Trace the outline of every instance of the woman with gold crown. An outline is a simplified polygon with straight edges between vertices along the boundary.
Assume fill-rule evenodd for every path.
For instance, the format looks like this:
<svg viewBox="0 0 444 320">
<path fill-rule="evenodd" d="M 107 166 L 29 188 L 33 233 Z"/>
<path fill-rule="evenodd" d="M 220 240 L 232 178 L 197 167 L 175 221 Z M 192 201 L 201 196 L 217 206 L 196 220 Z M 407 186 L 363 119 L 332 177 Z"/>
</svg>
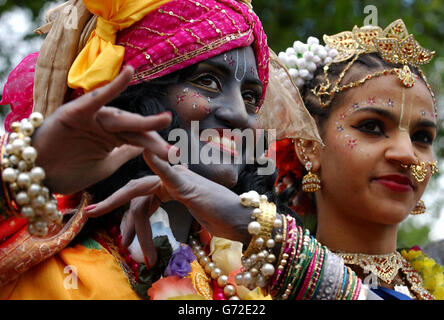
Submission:
<svg viewBox="0 0 444 320">
<path fill-rule="evenodd" d="M 224 0 L 163 0 L 89 1 L 71 0 L 51 12 L 48 23 L 37 32 L 49 32 L 40 51 L 25 58 L 9 76 L 1 104 L 11 104 L 12 112 L 6 120 L 7 133 L 2 139 L 1 175 L 2 181 L 0 233 L 0 295 L 1 299 L 111 299 L 166 298 L 216 299 L 264 297 L 262 293 L 244 290 L 242 294 L 236 292 L 228 273 L 240 267 L 241 244 L 214 237 L 194 223 L 185 206 L 176 201 L 161 204 L 157 197 L 136 199 L 103 218 L 88 220 L 86 207 L 92 202 L 99 202 L 129 182 L 137 190 L 138 178 L 143 177 L 158 187 L 161 181 L 144 162 L 141 153 L 167 161 L 179 150 L 164 141 L 173 129 L 183 129 L 191 143 L 196 143 L 200 152 L 204 147 L 220 154 L 225 147 L 233 157 L 233 141 L 225 142 L 219 134 L 225 129 L 257 129 L 256 111 L 263 103 L 268 82 L 269 50 L 261 24 L 248 1 Z M 257 176 L 258 163 L 247 164 L 244 152 L 242 160 L 227 164 L 190 163 L 189 168 L 221 187 L 240 193 L 251 188 L 266 192 L 267 184 L 273 186 L 272 178 Z M 193 250 L 187 244 L 189 232 L 198 232 L 214 259 L 225 260 L 229 266 L 200 265 Z M 205 140 L 191 132 L 193 122 L 198 122 L 201 129 L 212 129 L 215 133 Z M 75 11 L 78 28 L 68 28 L 67 23 Z"/>
<path fill-rule="evenodd" d="M 398 300 L 443 298 L 443 268 L 416 250 L 398 252 L 396 246 L 398 224 L 410 214 L 422 214 L 425 209 L 421 197 L 431 176 L 438 170 L 432 148 L 437 129 L 437 113 L 434 95 L 420 66 L 430 61 L 434 54 L 425 49 L 409 34 L 402 20 L 396 20 L 384 30 L 378 27 L 355 27 L 352 31 L 324 37 L 326 48 L 312 37 L 307 45 L 297 42 L 292 50 L 280 55 L 303 97 L 290 110 L 282 107 L 291 86 L 285 79 L 284 70 L 270 67 L 269 100 L 259 112 L 262 127 L 277 128 L 276 163 L 279 173 L 277 184 L 282 197 L 300 213 L 316 212 L 317 222 L 314 237 L 300 227 L 292 217 L 281 213 L 267 197 L 254 191 L 242 194 L 236 207 L 236 195 L 230 191 L 179 167 L 171 167 L 159 157 L 145 153 L 144 159 L 163 182 L 159 187 L 144 179 L 145 190 L 137 192 L 125 187 L 90 211 L 90 215 L 100 215 L 132 197 L 154 194 L 160 199 L 173 198 L 185 204 L 196 219 L 211 233 L 243 242 L 246 248 L 242 258 L 243 268 L 233 277 L 238 288 L 261 288 L 277 299 L 347 299 Z M 196 240 L 191 241 L 203 265 L 208 265 L 208 259 Z M 288 54 L 295 54 L 300 59 L 292 65 Z M 273 86 L 274 79 L 281 79 L 281 88 Z M 314 119 L 315 125 L 307 114 L 304 104 Z M 271 59 L 270 65 L 280 65 L 278 61 Z M 244 208 L 250 208 L 250 215 L 245 213 Z"/>
</svg>

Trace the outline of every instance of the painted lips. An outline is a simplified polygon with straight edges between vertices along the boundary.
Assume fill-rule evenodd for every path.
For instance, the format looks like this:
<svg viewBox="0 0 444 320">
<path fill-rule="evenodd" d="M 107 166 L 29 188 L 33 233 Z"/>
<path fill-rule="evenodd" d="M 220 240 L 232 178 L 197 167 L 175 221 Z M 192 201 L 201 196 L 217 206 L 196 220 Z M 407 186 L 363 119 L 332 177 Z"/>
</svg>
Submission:
<svg viewBox="0 0 444 320">
<path fill-rule="evenodd" d="M 213 146 L 217 149 L 230 154 L 234 156 L 238 156 L 237 147 L 237 143 L 238 137 L 234 136 L 228 137 L 223 135 L 223 133 L 222 129 L 214 129 L 219 132 L 219 135 L 211 135 L 204 139 L 201 136 L 200 141 L 201 141 L 205 142 Z"/>
<path fill-rule="evenodd" d="M 412 191 L 414 186 L 412 181 L 408 177 L 399 175 L 385 175 L 387 176 L 383 176 L 376 179 L 374 180 L 391 190 L 397 192 L 407 192 Z"/>
</svg>

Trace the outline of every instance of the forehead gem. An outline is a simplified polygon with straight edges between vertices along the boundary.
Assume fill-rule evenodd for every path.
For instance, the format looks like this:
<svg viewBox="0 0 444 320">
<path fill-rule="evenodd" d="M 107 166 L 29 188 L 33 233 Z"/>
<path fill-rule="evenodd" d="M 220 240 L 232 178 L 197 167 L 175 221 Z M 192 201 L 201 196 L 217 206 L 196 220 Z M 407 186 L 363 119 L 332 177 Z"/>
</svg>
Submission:
<svg viewBox="0 0 444 320">
<path fill-rule="evenodd" d="M 354 103 L 353 107 L 354 109 L 358 109 L 359 108 L 359 104 L 358 103 Z"/>
<path fill-rule="evenodd" d="M 388 101 L 388 106 L 392 107 L 393 109 L 394 105 L 394 101 L 390 99 Z"/>
</svg>

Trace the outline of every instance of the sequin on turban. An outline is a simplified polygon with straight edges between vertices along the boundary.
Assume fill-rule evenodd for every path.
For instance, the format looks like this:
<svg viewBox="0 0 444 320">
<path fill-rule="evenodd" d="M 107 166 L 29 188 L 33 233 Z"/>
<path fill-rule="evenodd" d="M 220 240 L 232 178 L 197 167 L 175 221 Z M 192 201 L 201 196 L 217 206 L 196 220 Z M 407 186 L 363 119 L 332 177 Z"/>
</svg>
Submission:
<svg viewBox="0 0 444 320">
<path fill-rule="evenodd" d="M 258 72 L 259 77 L 264 86 L 263 96 L 265 96 L 265 89 L 268 83 L 269 51 L 265 34 L 260 21 L 253 11 L 244 4 L 234 0 L 176 0 L 165 4 L 142 19 L 129 28 L 119 32 L 116 43 L 125 46 L 125 55 L 123 64 L 129 64 L 136 68 L 137 72 L 134 77 L 132 84 L 160 77 L 233 49 L 252 45 L 255 53 Z"/>
</svg>

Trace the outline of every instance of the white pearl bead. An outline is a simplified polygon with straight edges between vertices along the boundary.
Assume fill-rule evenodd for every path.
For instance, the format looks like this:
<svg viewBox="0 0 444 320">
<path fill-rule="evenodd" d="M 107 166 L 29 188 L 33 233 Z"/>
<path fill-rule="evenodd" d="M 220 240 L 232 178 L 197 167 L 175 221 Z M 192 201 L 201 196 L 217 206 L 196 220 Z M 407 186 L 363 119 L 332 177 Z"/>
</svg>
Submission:
<svg viewBox="0 0 444 320">
<path fill-rule="evenodd" d="M 275 237 L 275 241 L 278 242 L 282 242 L 283 240 L 283 236 L 281 234 L 277 234 Z"/>
<path fill-rule="evenodd" d="M 33 124 L 33 126 L 37 128 L 38 127 L 43 123 L 44 119 L 43 115 L 41 113 L 37 112 L 33 112 L 29 117 L 29 122 Z"/>
<path fill-rule="evenodd" d="M 253 264 L 256 263 L 257 259 L 257 255 L 256 254 L 252 254 L 249 259 L 250 259 Z"/>
<path fill-rule="evenodd" d="M 266 277 L 271 276 L 274 274 L 275 270 L 274 266 L 271 264 L 267 263 L 263 265 L 261 269 L 262 274 Z"/>
<path fill-rule="evenodd" d="M 222 287 L 226 285 L 228 281 L 228 277 L 226 275 L 222 275 L 218 277 L 217 282 L 220 287 Z"/>
<path fill-rule="evenodd" d="M 22 152 L 22 158 L 25 160 L 29 161 L 34 162 L 37 157 L 37 151 L 34 147 L 28 146 L 30 147 L 25 147 Z"/>
<path fill-rule="evenodd" d="M 12 168 L 5 168 L 2 173 L 2 177 L 3 181 L 10 183 L 16 182 L 17 176 L 16 170 L 15 170 Z"/>
<path fill-rule="evenodd" d="M 246 207 L 250 206 L 250 199 L 244 194 L 243 193 L 240 197 L 240 201 L 242 205 Z"/>
<path fill-rule="evenodd" d="M 35 167 L 31 170 L 30 174 L 31 180 L 34 182 L 40 182 L 44 180 L 45 178 L 45 174 L 44 170 L 40 167 Z"/>
<path fill-rule="evenodd" d="M 27 193 L 25 192 L 20 192 L 16 195 L 15 199 L 18 205 L 21 206 L 25 205 L 29 203 L 30 199 Z"/>
<path fill-rule="evenodd" d="M 23 140 L 26 146 L 32 145 L 31 144 L 31 137 L 27 137 L 29 136 L 25 137 L 24 136 Z"/>
<path fill-rule="evenodd" d="M 10 134 L 9 137 L 9 143 L 11 143 L 15 140 L 19 138 L 19 137 L 18 133 L 14 132 Z"/>
<path fill-rule="evenodd" d="M 226 285 L 224 288 L 224 293 L 226 297 L 230 297 L 234 295 L 236 291 L 235 290 L 234 286 L 230 285 Z"/>
<path fill-rule="evenodd" d="M 10 163 L 13 165 L 18 165 L 19 161 L 19 158 L 17 156 L 13 155 L 12 154 L 9 158 Z"/>
<path fill-rule="evenodd" d="M 260 237 L 256 239 L 255 242 L 255 246 L 259 249 L 261 249 L 264 244 L 264 239 L 261 237 Z"/>
<path fill-rule="evenodd" d="M 22 214 L 25 218 L 30 219 L 34 217 L 34 211 L 31 207 L 27 206 L 26 206 L 22 208 L 21 211 Z"/>
<path fill-rule="evenodd" d="M 196 256 L 198 259 L 204 257 L 205 256 L 205 252 L 203 250 L 199 250 L 196 255 Z"/>
<path fill-rule="evenodd" d="M 259 270 L 256 268 L 252 268 L 248 271 L 251 273 L 252 277 L 256 277 L 259 273 Z"/>
<path fill-rule="evenodd" d="M 46 187 L 42 187 L 41 190 L 41 195 L 46 198 L 49 198 L 50 192 L 49 194 L 49 189 Z"/>
<path fill-rule="evenodd" d="M 257 276 L 256 285 L 262 288 L 264 288 L 266 285 L 266 281 L 264 276 L 260 275 L 258 277 Z"/>
<path fill-rule="evenodd" d="M 32 200 L 31 203 L 34 208 L 38 207 L 42 207 L 45 203 L 46 202 L 44 197 L 40 195 L 39 196 Z"/>
<path fill-rule="evenodd" d="M 252 222 L 250 222 L 248 226 L 248 231 L 250 234 L 257 235 L 259 234 L 261 230 L 261 226 L 258 222 L 254 221 Z"/>
<path fill-rule="evenodd" d="M 27 188 L 29 187 L 31 183 L 31 179 L 29 175 L 30 174 L 24 173 L 20 173 L 17 178 L 17 182 L 18 186 L 23 188 Z"/>
<path fill-rule="evenodd" d="M 26 136 L 31 136 L 33 134 L 34 130 L 34 126 L 29 121 L 25 121 L 21 123 L 20 127 L 20 131 Z"/>
<path fill-rule="evenodd" d="M 41 187 L 37 184 L 31 184 L 31 185 L 28 190 L 28 194 L 32 197 L 35 197 L 39 195 L 41 191 Z"/>
<path fill-rule="evenodd" d="M 253 280 L 252 276 L 250 272 L 245 272 L 243 275 L 243 284 L 245 285 L 249 285 L 252 281 Z"/>
<path fill-rule="evenodd" d="M 17 166 L 19 171 L 24 172 L 26 172 L 28 168 L 28 166 L 26 162 L 22 160 L 21 162 L 20 160 Z"/>
<path fill-rule="evenodd" d="M 215 267 L 212 271 L 211 274 L 212 279 L 217 279 L 220 275 L 221 277 L 222 272 L 220 268 Z"/>
<path fill-rule="evenodd" d="M 282 226 L 282 220 L 278 219 L 275 219 L 274 223 L 274 227 L 277 228 L 281 228 Z"/>
<path fill-rule="evenodd" d="M 7 144 L 5 148 L 6 155 L 7 154 L 9 155 L 12 154 L 12 148 L 13 150 L 12 144 Z"/>
<path fill-rule="evenodd" d="M 12 142 L 12 153 L 17 154 L 19 154 L 22 149 L 25 145 L 24 141 L 21 139 L 17 139 Z"/>
<path fill-rule="evenodd" d="M 262 212 L 259 208 L 255 208 L 253 211 L 252 216 L 256 218 L 260 216 L 262 213 Z"/>
<path fill-rule="evenodd" d="M 269 200 L 268 199 L 266 195 L 261 195 L 260 198 L 260 200 L 265 202 Z"/>
<path fill-rule="evenodd" d="M 49 202 L 50 203 L 46 203 L 45 206 L 44 211 L 45 209 L 45 213 L 50 214 L 56 212 L 57 208 L 54 204 Z"/>
<path fill-rule="evenodd" d="M 251 205 L 252 206 L 256 208 L 258 208 L 260 206 L 260 202 L 259 198 L 254 198 L 253 200 L 252 198 Z"/>
<path fill-rule="evenodd" d="M 266 259 L 266 261 L 270 263 L 274 263 L 276 259 L 276 256 L 273 254 L 269 254 Z"/>
<path fill-rule="evenodd" d="M 213 270 L 215 266 L 216 265 L 212 262 L 208 263 L 205 267 L 205 271 L 208 273 L 211 273 Z"/>
<path fill-rule="evenodd" d="M 266 256 L 265 256 L 263 252 L 261 252 L 257 254 L 257 259 L 260 261 L 264 260 Z"/>
<path fill-rule="evenodd" d="M 235 276 L 234 280 L 237 285 L 241 285 L 243 282 L 243 275 L 240 273 L 239 273 Z"/>
<path fill-rule="evenodd" d="M 210 262 L 210 259 L 207 257 L 205 256 L 200 259 L 200 263 L 204 266 Z"/>
<path fill-rule="evenodd" d="M 240 298 L 238 296 L 234 295 L 228 299 L 231 300 L 240 300 Z"/>
<path fill-rule="evenodd" d="M 273 248 L 275 245 L 275 241 L 272 239 L 268 239 L 270 240 L 267 240 L 266 244 L 267 248 Z"/>
</svg>

